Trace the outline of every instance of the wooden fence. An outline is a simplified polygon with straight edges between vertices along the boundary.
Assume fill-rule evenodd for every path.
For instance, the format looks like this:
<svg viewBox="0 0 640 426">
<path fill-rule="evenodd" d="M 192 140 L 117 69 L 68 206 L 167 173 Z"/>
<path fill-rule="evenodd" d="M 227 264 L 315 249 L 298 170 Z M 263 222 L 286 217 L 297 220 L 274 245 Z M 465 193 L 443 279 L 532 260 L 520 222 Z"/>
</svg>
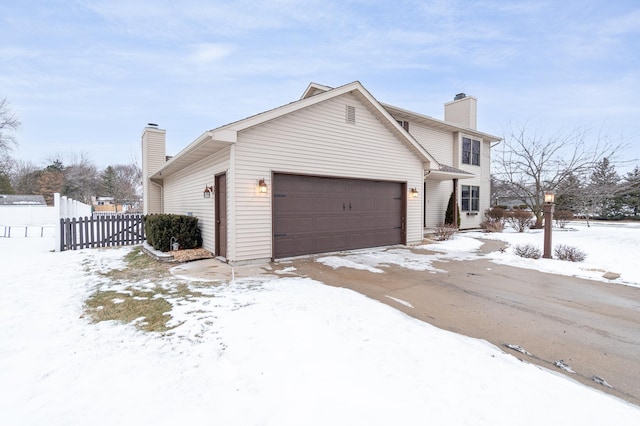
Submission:
<svg viewBox="0 0 640 426">
<path fill-rule="evenodd" d="M 133 214 L 131 215 L 126 215 L 72 218 L 60 219 L 60 228 L 61 232 L 60 245 L 60 251 L 100 247 L 121 246 L 125 245 L 140 244 L 145 240 L 145 232 L 142 214 Z"/>
</svg>

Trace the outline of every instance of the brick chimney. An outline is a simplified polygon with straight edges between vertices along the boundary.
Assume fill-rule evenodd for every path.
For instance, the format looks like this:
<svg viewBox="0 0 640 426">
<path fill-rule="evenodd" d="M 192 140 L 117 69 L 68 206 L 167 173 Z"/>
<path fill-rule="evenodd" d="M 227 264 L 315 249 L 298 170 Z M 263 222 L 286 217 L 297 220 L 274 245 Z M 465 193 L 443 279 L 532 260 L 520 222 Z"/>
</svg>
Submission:
<svg viewBox="0 0 640 426">
<path fill-rule="evenodd" d="M 475 130 L 477 129 L 477 99 L 472 96 L 468 96 L 464 93 L 460 93 L 455 96 L 453 101 L 444 104 L 444 120 L 453 124 Z"/>
<path fill-rule="evenodd" d="M 159 129 L 157 124 L 152 123 L 148 123 L 143 131 L 142 138 L 142 163 L 143 185 L 143 196 L 144 214 L 163 213 L 162 196 L 162 186 L 158 183 L 151 181 L 150 177 L 160 169 L 166 163 L 166 131 L 163 129 Z"/>
</svg>

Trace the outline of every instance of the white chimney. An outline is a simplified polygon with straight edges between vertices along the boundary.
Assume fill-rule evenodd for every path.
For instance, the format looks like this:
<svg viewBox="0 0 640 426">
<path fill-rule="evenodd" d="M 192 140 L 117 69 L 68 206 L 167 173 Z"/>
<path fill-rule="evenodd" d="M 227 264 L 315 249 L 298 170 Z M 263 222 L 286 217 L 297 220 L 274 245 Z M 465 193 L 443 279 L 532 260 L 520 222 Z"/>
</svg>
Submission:
<svg viewBox="0 0 640 426">
<path fill-rule="evenodd" d="M 444 104 L 444 120 L 453 124 L 475 130 L 477 129 L 477 99 L 472 96 L 468 96 L 464 93 L 460 93 L 455 96 L 453 101 Z"/>
<path fill-rule="evenodd" d="M 163 129 L 159 129 L 157 124 L 149 123 L 145 128 L 142 135 L 142 163 L 143 185 L 143 196 L 144 214 L 162 213 L 162 186 L 158 183 L 150 181 L 150 177 L 158 171 L 166 163 L 166 131 Z"/>
</svg>

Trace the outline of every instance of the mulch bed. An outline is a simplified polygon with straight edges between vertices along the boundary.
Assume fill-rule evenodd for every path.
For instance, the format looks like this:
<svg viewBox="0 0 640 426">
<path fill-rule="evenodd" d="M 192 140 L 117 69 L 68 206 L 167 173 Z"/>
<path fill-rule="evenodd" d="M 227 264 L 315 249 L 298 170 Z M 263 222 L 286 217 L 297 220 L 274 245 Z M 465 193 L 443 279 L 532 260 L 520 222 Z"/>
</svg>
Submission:
<svg viewBox="0 0 640 426">
<path fill-rule="evenodd" d="M 173 251 L 167 252 L 173 256 L 173 262 L 177 262 L 182 263 L 196 260 L 213 258 L 215 256 L 207 250 L 200 248 L 196 249 L 189 249 Z"/>
</svg>

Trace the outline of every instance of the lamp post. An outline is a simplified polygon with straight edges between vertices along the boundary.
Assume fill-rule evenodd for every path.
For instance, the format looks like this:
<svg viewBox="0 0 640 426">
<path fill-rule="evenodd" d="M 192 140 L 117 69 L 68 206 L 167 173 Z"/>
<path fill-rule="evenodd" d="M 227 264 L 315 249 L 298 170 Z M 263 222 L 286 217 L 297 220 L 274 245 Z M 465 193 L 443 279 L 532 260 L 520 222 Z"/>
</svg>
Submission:
<svg viewBox="0 0 640 426">
<path fill-rule="evenodd" d="M 546 191 L 544 195 L 544 203 L 543 207 L 544 217 L 544 243 L 543 258 L 551 259 L 552 235 L 552 223 L 555 204 L 554 205 L 555 198 L 555 194 L 551 191 Z"/>
</svg>

